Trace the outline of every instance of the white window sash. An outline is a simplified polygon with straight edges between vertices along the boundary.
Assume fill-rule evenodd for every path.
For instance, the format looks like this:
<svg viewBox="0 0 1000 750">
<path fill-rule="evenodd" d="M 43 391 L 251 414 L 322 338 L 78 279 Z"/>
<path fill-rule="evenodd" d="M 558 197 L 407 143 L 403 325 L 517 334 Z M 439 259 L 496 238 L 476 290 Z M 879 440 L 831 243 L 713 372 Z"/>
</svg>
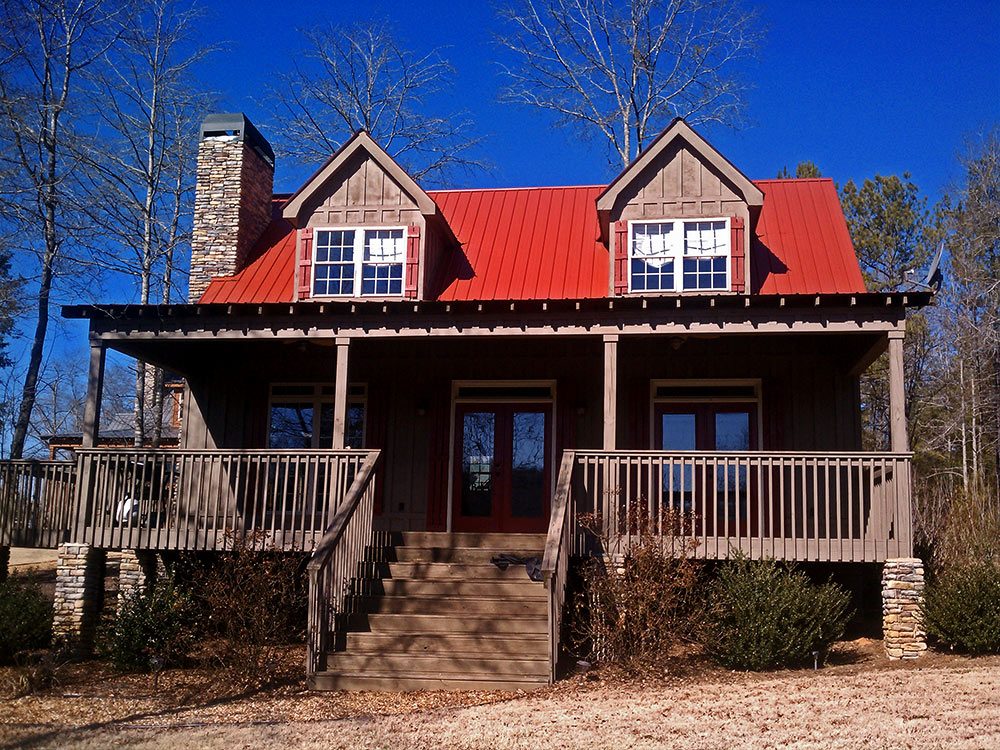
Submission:
<svg viewBox="0 0 1000 750">
<path fill-rule="evenodd" d="M 629 292 L 633 292 L 632 271 L 632 260 L 641 260 L 657 268 L 661 268 L 669 261 L 673 260 L 673 288 L 661 290 L 640 290 L 641 293 L 652 293 L 694 291 L 729 291 L 731 287 L 731 270 L 732 258 L 731 235 L 731 217 L 705 217 L 696 219 L 688 218 L 628 221 L 628 247 L 626 269 Z M 683 266 L 685 258 L 698 259 L 710 259 L 720 257 L 726 257 L 726 287 L 714 289 L 700 287 L 685 289 L 683 278 Z M 718 252 L 707 252 L 700 250 L 686 254 L 686 238 L 689 225 L 710 225 L 722 222 L 721 230 L 708 229 L 716 237 L 721 233 L 721 243 L 716 239 L 714 249 L 719 248 Z M 660 235 L 663 239 L 663 251 L 648 255 L 637 252 L 636 228 L 662 224 L 673 224 L 672 230 L 666 236 Z M 699 226 L 697 230 L 700 236 L 704 230 Z"/>
<path fill-rule="evenodd" d="M 338 227 L 314 227 L 314 244 L 311 261 L 312 267 L 310 296 L 325 298 L 335 297 L 350 298 L 358 298 L 365 296 L 372 298 L 391 297 L 395 298 L 405 296 L 405 275 L 407 228 L 403 226 L 354 226 Z M 322 266 L 347 265 L 342 262 L 329 262 L 320 262 L 316 260 L 316 248 L 319 232 L 354 231 L 352 256 L 353 276 L 352 293 L 322 294 L 315 294 L 316 268 Z M 364 265 L 378 266 L 395 265 L 404 265 L 404 280 L 399 294 L 362 294 L 363 270 Z M 391 231 L 402 232 L 398 239 L 373 237 L 369 243 L 374 258 L 368 261 L 364 260 L 365 240 L 368 232 L 388 232 Z M 374 259 L 376 250 L 382 258 L 392 257 L 395 259 Z M 395 246 L 390 257 L 386 249 Z"/>
</svg>

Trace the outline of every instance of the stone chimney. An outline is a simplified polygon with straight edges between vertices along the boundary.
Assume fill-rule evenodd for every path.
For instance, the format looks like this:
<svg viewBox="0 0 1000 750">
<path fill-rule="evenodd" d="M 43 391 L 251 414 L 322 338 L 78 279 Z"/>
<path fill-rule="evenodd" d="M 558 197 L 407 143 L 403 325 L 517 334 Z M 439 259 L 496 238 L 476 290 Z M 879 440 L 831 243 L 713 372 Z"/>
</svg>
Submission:
<svg viewBox="0 0 1000 750">
<path fill-rule="evenodd" d="M 270 223 L 274 165 L 274 154 L 269 144 L 244 114 L 212 114 L 207 116 L 200 128 L 189 284 L 189 302 L 197 302 L 213 277 L 232 275 L 242 268 L 253 245 Z"/>
</svg>

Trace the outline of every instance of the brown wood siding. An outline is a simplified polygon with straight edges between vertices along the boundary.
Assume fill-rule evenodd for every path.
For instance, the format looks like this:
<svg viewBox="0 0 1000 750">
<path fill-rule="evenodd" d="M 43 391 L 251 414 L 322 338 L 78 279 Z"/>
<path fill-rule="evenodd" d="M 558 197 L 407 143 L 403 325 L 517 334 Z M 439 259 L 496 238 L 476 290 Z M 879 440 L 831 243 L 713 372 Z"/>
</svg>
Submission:
<svg viewBox="0 0 1000 750">
<path fill-rule="evenodd" d="M 447 515 L 448 464 L 451 446 L 451 389 L 453 380 L 556 380 L 555 449 L 600 449 L 603 435 L 603 341 L 596 337 L 459 338 L 455 339 L 355 339 L 351 345 L 349 381 L 368 386 L 368 447 L 383 447 L 380 526 L 395 529 L 444 528 Z M 620 337 L 619 363 L 618 438 L 621 449 L 650 448 L 650 381 L 654 379 L 760 378 L 762 450 L 857 450 L 861 448 L 858 378 L 847 373 L 867 344 L 854 335 L 820 336 L 740 336 L 684 339 L 677 348 L 668 337 Z M 316 342 L 285 343 L 246 341 L 237 345 L 220 341 L 205 349 L 200 372 L 191 374 L 183 435 L 188 448 L 266 447 L 268 383 L 334 383 L 335 349 Z"/>
<path fill-rule="evenodd" d="M 611 231 L 618 220 L 649 220 L 669 218 L 723 217 L 741 217 L 745 227 L 752 228 L 747 204 L 734 185 L 709 162 L 682 140 L 677 140 L 661 153 L 618 198 L 611 214 Z M 749 278 L 750 237 L 753 231 L 744 231 L 742 259 L 744 266 L 743 279 Z"/>
<path fill-rule="evenodd" d="M 337 226 L 416 226 L 420 235 L 420 246 L 418 272 L 418 292 L 424 288 L 425 269 L 423 260 L 427 253 L 427 223 L 416 202 L 379 163 L 362 151 L 343 165 L 339 172 L 318 189 L 305 206 L 306 226 L 311 228 Z M 301 256 L 301 245 L 296 252 Z"/>
</svg>

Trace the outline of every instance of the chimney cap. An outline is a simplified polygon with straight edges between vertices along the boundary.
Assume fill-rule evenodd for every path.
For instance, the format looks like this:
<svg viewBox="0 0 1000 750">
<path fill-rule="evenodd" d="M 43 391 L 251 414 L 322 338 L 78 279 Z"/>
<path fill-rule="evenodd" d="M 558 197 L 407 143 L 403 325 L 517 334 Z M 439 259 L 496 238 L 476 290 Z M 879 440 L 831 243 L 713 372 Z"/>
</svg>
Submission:
<svg viewBox="0 0 1000 750">
<path fill-rule="evenodd" d="M 260 133 L 244 113 L 214 113 L 207 115 L 200 126 L 199 141 L 203 141 L 208 138 L 220 136 L 236 136 L 238 140 L 246 142 L 267 164 L 273 168 L 275 163 L 274 153 L 271 146 L 264 136 Z"/>
</svg>

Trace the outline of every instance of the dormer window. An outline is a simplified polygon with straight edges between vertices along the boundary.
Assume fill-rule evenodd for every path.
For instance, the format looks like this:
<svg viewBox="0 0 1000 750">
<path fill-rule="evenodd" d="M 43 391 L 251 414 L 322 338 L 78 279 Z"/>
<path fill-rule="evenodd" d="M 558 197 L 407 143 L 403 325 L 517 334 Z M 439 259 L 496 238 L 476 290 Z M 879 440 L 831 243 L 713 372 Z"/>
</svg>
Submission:
<svg viewBox="0 0 1000 750">
<path fill-rule="evenodd" d="M 380 297 L 403 296 L 403 269 L 406 256 L 404 227 L 390 228 L 378 228 L 318 229 L 314 231 L 313 272 L 313 296 L 376 296 Z"/>
<path fill-rule="evenodd" d="M 629 249 L 629 292 L 721 291 L 729 290 L 730 228 L 729 219 L 709 219 L 642 222 L 630 222 Z"/>
</svg>

